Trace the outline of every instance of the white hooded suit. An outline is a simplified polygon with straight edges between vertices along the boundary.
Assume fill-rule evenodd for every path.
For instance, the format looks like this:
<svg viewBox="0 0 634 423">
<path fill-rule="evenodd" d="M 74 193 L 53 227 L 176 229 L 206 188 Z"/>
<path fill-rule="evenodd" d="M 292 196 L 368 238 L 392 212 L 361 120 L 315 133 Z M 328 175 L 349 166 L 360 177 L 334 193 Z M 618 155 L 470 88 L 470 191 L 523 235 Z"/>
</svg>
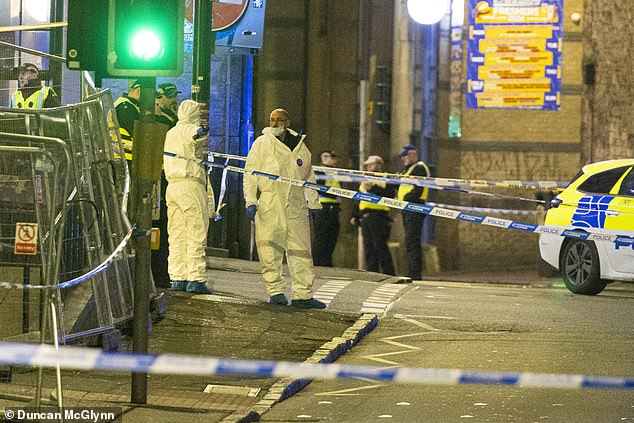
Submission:
<svg viewBox="0 0 634 423">
<path fill-rule="evenodd" d="M 193 139 L 199 128 L 199 104 L 191 100 L 184 100 L 178 110 L 178 121 L 175 127 L 167 132 L 164 150 L 193 160 L 184 160 L 180 158 L 164 156 L 164 168 L 167 181 L 166 200 L 168 211 L 168 237 L 169 247 L 168 270 L 171 281 L 207 282 L 205 252 L 209 222 L 208 203 L 206 187 L 207 177 L 205 168 L 199 161 L 205 159 L 208 149 L 206 136 L 197 140 Z"/>
<path fill-rule="evenodd" d="M 273 181 L 265 177 L 244 174 L 243 187 L 246 206 L 257 205 L 257 212 L 255 216 L 256 242 L 262 269 L 262 276 L 266 283 L 268 294 L 272 296 L 285 293 L 285 286 L 282 279 L 282 261 L 285 251 L 292 280 L 292 300 L 307 300 L 312 298 L 312 286 L 314 279 L 313 265 L 310 249 L 310 227 L 307 209 L 321 209 L 317 191 Z M 311 163 L 311 154 L 302 139 L 292 152 L 288 147 L 269 132 L 270 128 L 264 128 L 262 135 L 256 139 L 247 157 L 245 169 L 254 170 L 290 178 L 314 182 L 315 178 Z M 290 134 L 297 137 L 297 133 L 289 129 Z"/>
</svg>

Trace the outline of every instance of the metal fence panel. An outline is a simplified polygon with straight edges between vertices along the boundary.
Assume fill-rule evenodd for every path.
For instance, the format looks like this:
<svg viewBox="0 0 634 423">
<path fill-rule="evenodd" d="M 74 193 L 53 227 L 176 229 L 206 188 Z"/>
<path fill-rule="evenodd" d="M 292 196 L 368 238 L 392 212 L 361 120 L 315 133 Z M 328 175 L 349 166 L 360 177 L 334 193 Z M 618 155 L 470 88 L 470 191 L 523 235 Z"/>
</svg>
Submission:
<svg viewBox="0 0 634 423">
<path fill-rule="evenodd" d="M 59 251 L 64 220 L 65 200 L 68 190 L 70 153 L 65 143 L 56 139 L 0 133 L 0 211 L 0 276 L 3 280 L 25 288 L 34 283 L 47 285 L 57 279 L 60 259 Z M 1 336 L 24 338 L 25 334 L 39 332 L 41 293 L 27 289 L 9 290 L 5 288 L 3 303 Z"/>
<path fill-rule="evenodd" d="M 0 132 L 56 137 L 64 142 L 70 152 L 71 162 L 65 166 L 60 159 L 60 172 L 67 166 L 70 174 L 70 187 L 61 200 L 56 197 L 53 201 L 56 206 L 54 219 L 39 216 L 36 206 L 38 195 L 46 202 L 52 186 L 59 187 L 59 175 L 54 182 L 50 176 L 37 174 L 37 164 L 30 165 L 36 170 L 30 172 L 6 155 L 5 168 L 0 168 L 0 195 L 7 190 L 6 205 L 0 212 L 0 229 L 3 235 L 25 213 L 43 224 L 63 227 L 63 239 L 56 252 L 59 262 L 59 282 L 69 281 L 82 276 L 99 266 L 123 240 L 130 228 L 125 212 L 129 182 L 125 160 L 116 153 L 122 149 L 110 91 L 103 91 L 88 96 L 84 102 L 71 106 L 33 111 L 0 108 Z M 116 324 L 132 318 L 132 283 L 127 252 L 124 248 L 104 270 L 71 287 L 62 289 L 57 296 L 60 325 L 60 339 L 65 341 L 111 329 Z M 25 259 L 14 254 L 3 255 L 0 267 L 22 269 L 22 281 L 32 285 L 39 283 L 31 270 L 47 265 L 43 257 Z M 21 182 L 29 189 L 19 194 L 8 186 L 18 187 Z M 17 282 L 19 270 L 13 270 L 12 282 Z M 9 282 L 0 271 L 0 281 Z M 22 327 L 22 333 L 28 332 L 33 328 Z M 0 339 L 6 336 L 0 328 Z M 62 218 L 62 208 L 67 218 Z M 29 273 L 27 282 L 25 272 Z"/>
</svg>

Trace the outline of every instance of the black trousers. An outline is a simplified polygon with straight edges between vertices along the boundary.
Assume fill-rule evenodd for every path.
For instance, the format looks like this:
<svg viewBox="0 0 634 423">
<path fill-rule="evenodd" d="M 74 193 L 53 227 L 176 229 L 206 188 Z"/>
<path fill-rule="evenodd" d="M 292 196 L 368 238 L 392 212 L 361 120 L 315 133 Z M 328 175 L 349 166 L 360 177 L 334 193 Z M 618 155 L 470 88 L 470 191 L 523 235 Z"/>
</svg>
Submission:
<svg viewBox="0 0 634 423">
<path fill-rule="evenodd" d="M 422 250 L 421 243 L 422 229 L 425 215 L 419 213 L 409 212 L 403 212 L 402 216 L 405 234 L 405 243 L 407 259 L 407 276 L 415 280 L 420 280 L 422 277 Z"/>
<path fill-rule="evenodd" d="M 340 230 L 339 213 L 339 205 L 335 204 L 322 204 L 322 208 L 318 213 L 314 221 L 314 234 L 312 248 L 313 262 L 315 266 L 325 266 L 332 267 L 332 257 L 338 238 Z"/>
<path fill-rule="evenodd" d="M 395 275 L 395 270 L 391 255 L 388 247 L 391 225 L 391 221 L 387 213 L 383 211 L 368 211 L 364 210 L 362 215 L 361 224 L 366 265 L 366 270 L 391 275 Z"/>
<path fill-rule="evenodd" d="M 160 243 L 159 250 L 151 250 L 151 267 L 155 282 L 158 286 L 169 287 L 168 260 L 168 244 L 167 221 L 167 207 L 165 197 L 166 193 L 167 181 L 165 177 L 165 173 L 161 171 L 160 190 L 161 196 L 159 209 L 160 215 L 159 220 L 152 220 L 153 227 L 158 227 L 160 230 Z"/>
</svg>

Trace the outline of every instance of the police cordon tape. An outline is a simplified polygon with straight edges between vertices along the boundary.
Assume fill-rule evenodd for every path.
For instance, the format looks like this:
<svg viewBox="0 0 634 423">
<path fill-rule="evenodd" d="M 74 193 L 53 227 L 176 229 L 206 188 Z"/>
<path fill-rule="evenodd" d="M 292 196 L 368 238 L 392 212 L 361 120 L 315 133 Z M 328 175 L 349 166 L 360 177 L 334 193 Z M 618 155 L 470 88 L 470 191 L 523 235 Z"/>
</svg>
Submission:
<svg viewBox="0 0 634 423">
<path fill-rule="evenodd" d="M 498 198 L 499 199 L 508 199 L 542 204 L 547 203 L 543 200 L 500 194 L 478 191 L 468 190 L 460 188 L 442 186 L 422 180 L 414 180 L 409 177 L 397 177 L 387 176 L 383 177 L 377 176 L 343 175 L 316 175 L 316 180 L 334 180 L 346 182 L 362 182 L 383 183 L 399 185 L 408 185 L 419 186 L 435 190 L 445 191 Z"/>
<path fill-rule="evenodd" d="M 378 182 L 398 185 L 402 184 L 409 185 L 415 185 L 428 188 L 434 190 L 439 190 L 465 194 L 492 197 L 498 199 L 515 200 L 540 204 L 546 205 L 548 202 L 544 200 L 493 193 L 446 187 L 423 181 L 413 181 L 409 178 L 416 178 L 414 177 L 385 177 L 345 175 L 335 175 L 334 177 L 327 175 L 316 175 L 316 180 L 334 180 L 352 182 Z M 557 203 L 558 206 L 567 206 L 577 208 L 579 205 L 566 203 Z M 593 209 L 593 205 L 589 203 L 588 211 L 599 210 Z M 620 212 L 621 215 L 630 215 L 634 216 L 634 213 Z M 434 180 L 441 180 L 444 178 L 428 178 Z M 564 183 L 555 183 L 563 185 Z M 566 187 L 569 184 L 565 182 Z M 558 187 L 557 190 L 562 191 Z M 495 182 L 492 184 L 499 184 Z M 556 188 L 549 188 L 553 190 Z"/>
<path fill-rule="evenodd" d="M 455 210 L 460 211 L 474 211 L 482 213 L 512 214 L 513 215 L 533 215 L 538 214 L 538 210 L 521 210 L 509 209 L 487 208 L 467 206 L 453 205 L 440 204 L 432 202 L 426 202 L 427 205 L 434 207 L 448 208 L 449 207 Z"/>
<path fill-rule="evenodd" d="M 351 365 L 324 364 L 226 359 L 186 355 L 167 354 L 153 355 L 126 353 L 110 353 L 90 348 L 62 346 L 57 350 L 53 345 L 38 345 L 26 343 L 0 342 L 0 363 L 5 365 L 51 367 L 58 366 L 65 369 L 137 372 L 141 373 L 206 376 L 217 375 L 235 375 L 259 377 L 286 377 L 333 380 L 338 379 L 355 379 L 362 378 L 386 382 L 428 384 L 472 384 L 571 389 L 634 389 L 634 378 L 536 373 L 528 373 L 426 368 L 391 368 Z"/>
<path fill-rule="evenodd" d="M 560 191 L 570 183 L 564 182 L 556 182 L 550 181 L 532 182 L 512 181 L 494 182 L 478 180 L 467 180 L 410 176 L 406 177 L 398 174 L 382 173 L 318 166 L 313 166 L 313 169 L 324 171 L 328 173 L 334 172 L 339 174 L 316 175 L 316 180 L 336 180 L 346 182 L 378 182 L 382 183 L 416 185 L 435 190 L 441 190 L 465 194 L 485 196 L 501 199 L 524 201 L 546 205 L 547 201 L 485 192 L 450 188 L 450 186 L 458 186 L 462 183 L 467 186 L 481 187 L 485 186 L 548 189 Z M 246 158 L 242 156 L 211 152 L 208 157 L 220 157 L 229 160 L 246 161 Z M 558 203 L 558 206 L 566 206 L 578 208 L 577 204 Z M 500 213 L 505 213 L 496 209 L 485 210 L 481 212 Z M 464 210 L 462 206 L 446 206 Z M 634 213 L 621 212 L 621 214 L 634 215 Z M 533 214 L 531 213 L 506 213 L 509 214 Z M 591 204 L 587 211 L 594 210 Z M 436 185 L 426 181 L 437 181 Z"/>
<path fill-rule="evenodd" d="M 396 174 L 382 173 L 336 168 L 317 166 L 313 166 L 313 169 L 326 172 L 326 174 L 315 175 L 317 180 L 335 180 L 343 182 L 354 182 L 359 183 L 363 182 L 386 183 L 398 185 L 404 184 L 424 187 L 430 189 L 490 197 L 501 199 L 508 199 L 543 204 L 547 201 L 535 199 L 480 191 L 476 191 L 457 188 L 460 184 L 451 179 L 414 176 L 405 176 Z M 244 161 L 246 160 L 243 156 L 228 155 L 217 153 L 209 153 L 210 158 L 221 157 L 227 160 L 233 160 Z M 476 186 L 482 187 L 486 181 L 464 181 L 463 186 Z M 508 188 L 510 185 L 506 182 L 492 182 L 488 185 Z M 555 182 L 537 182 L 532 184 L 562 184 Z M 535 186 L 523 185 L 522 188 L 533 188 Z M 519 181 L 513 181 L 519 184 L 523 183 Z M 444 185 L 436 183 L 437 182 L 445 183 Z M 476 185 L 471 185 L 472 182 Z"/>
<path fill-rule="evenodd" d="M 313 169 L 334 177 L 330 178 L 346 182 L 353 182 L 352 179 L 345 179 L 351 176 L 364 177 L 368 177 L 368 181 L 376 180 L 378 178 L 383 181 L 387 178 L 392 180 L 397 183 L 404 183 L 425 186 L 432 184 L 441 187 L 489 187 L 512 188 L 545 189 L 557 189 L 561 190 L 567 186 L 569 182 L 545 181 L 521 181 L 517 180 L 503 181 L 470 180 L 462 179 L 414 176 L 415 175 L 405 176 L 398 174 L 339 168 L 323 166 L 313 166 Z M 213 152 L 209 152 L 210 156 L 241 161 L 246 161 L 246 157 L 242 156 Z"/>
<path fill-rule="evenodd" d="M 213 167 L 224 168 L 237 173 L 247 174 L 264 177 L 279 183 L 285 183 L 295 186 L 310 189 L 340 197 L 382 205 L 391 208 L 444 218 L 489 226 L 538 234 L 556 235 L 574 239 L 610 242 L 615 243 L 617 248 L 624 247 L 634 248 L 634 231 L 614 231 L 607 233 L 595 228 L 591 228 L 568 226 L 541 225 L 463 212 L 440 207 L 435 207 L 425 204 L 421 204 L 383 197 L 370 193 L 361 192 L 337 187 L 321 185 L 316 183 L 293 179 L 277 175 L 220 164 L 205 160 L 194 160 L 169 152 L 163 152 L 166 156 L 199 162 Z"/>
<path fill-rule="evenodd" d="M 387 173 L 337 168 L 333 168 L 324 166 L 314 166 L 315 170 L 323 172 L 328 175 L 334 175 L 334 179 L 338 179 L 341 175 L 347 176 L 352 175 L 357 176 L 386 178 L 399 180 L 403 183 L 424 186 L 432 185 L 444 187 L 488 187 L 511 188 L 544 189 L 550 189 L 561 190 L 569 184 L 565 182 L 549 181 L 495 181 L 473 180 L 446 178 L 417 176 L 413 175 L 405 176 L 398 174 Z"/>
<path fill-rule="evenodd" d="M 89 279 L 107 268 L 110 264 L 121 252 L 125 248 L 135 229 L 136 228 L 131 228 L 113 252 L 101 263 L 91 270 L 84 274 L 62 283 L 51 285 L 30 285 L 6 282 L 0 282 L 0 288 L 19 289 L 44 289 L 48 290 L 53 289 L 62 289 L 71 287 Z"/>
</svg>

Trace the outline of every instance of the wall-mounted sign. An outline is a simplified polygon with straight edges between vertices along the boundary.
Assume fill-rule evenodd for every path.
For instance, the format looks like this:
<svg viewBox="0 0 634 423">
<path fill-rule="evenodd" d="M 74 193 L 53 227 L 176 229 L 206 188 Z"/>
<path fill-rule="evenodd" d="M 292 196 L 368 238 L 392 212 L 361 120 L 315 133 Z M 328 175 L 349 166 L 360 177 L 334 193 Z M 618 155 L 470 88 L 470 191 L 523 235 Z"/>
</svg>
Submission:
<svg viewBox="0 0 634 423">
<path fill-rule="evenodd" d="M 227 29 L 239 21 L 245 12 L 249 3 L 249 0 L 221 0 L 212 2 L 212 31 L 219 31 Z"/>
<path fill-rule="evenodd" d="M 34 223 L 26 223 L 18 222 L 16 225 L 15 239 L 14 250 L 14 254 L 19 255 L 37 255 L 37 244 L 38 224 Z"/>
<path fill-rule="evenodd" d="M 216 32 L 216 39 L 215 44 L 218 47 L 241 48 L 248 50 L 252 49 L 261 49 L 263 45 L 263 36 L 266 0 L 220 0 L 212 2 L 212 30 Z"/>
<path fill-rule="evenodd" d="M 467 84 L 467 106 L 471 108 L 506 108 L 552 110 L 559 110 L 561 101 L 561 78 L 563 19 L 563 0 L 469 0 L 469 30 Z"/>
</svg>

